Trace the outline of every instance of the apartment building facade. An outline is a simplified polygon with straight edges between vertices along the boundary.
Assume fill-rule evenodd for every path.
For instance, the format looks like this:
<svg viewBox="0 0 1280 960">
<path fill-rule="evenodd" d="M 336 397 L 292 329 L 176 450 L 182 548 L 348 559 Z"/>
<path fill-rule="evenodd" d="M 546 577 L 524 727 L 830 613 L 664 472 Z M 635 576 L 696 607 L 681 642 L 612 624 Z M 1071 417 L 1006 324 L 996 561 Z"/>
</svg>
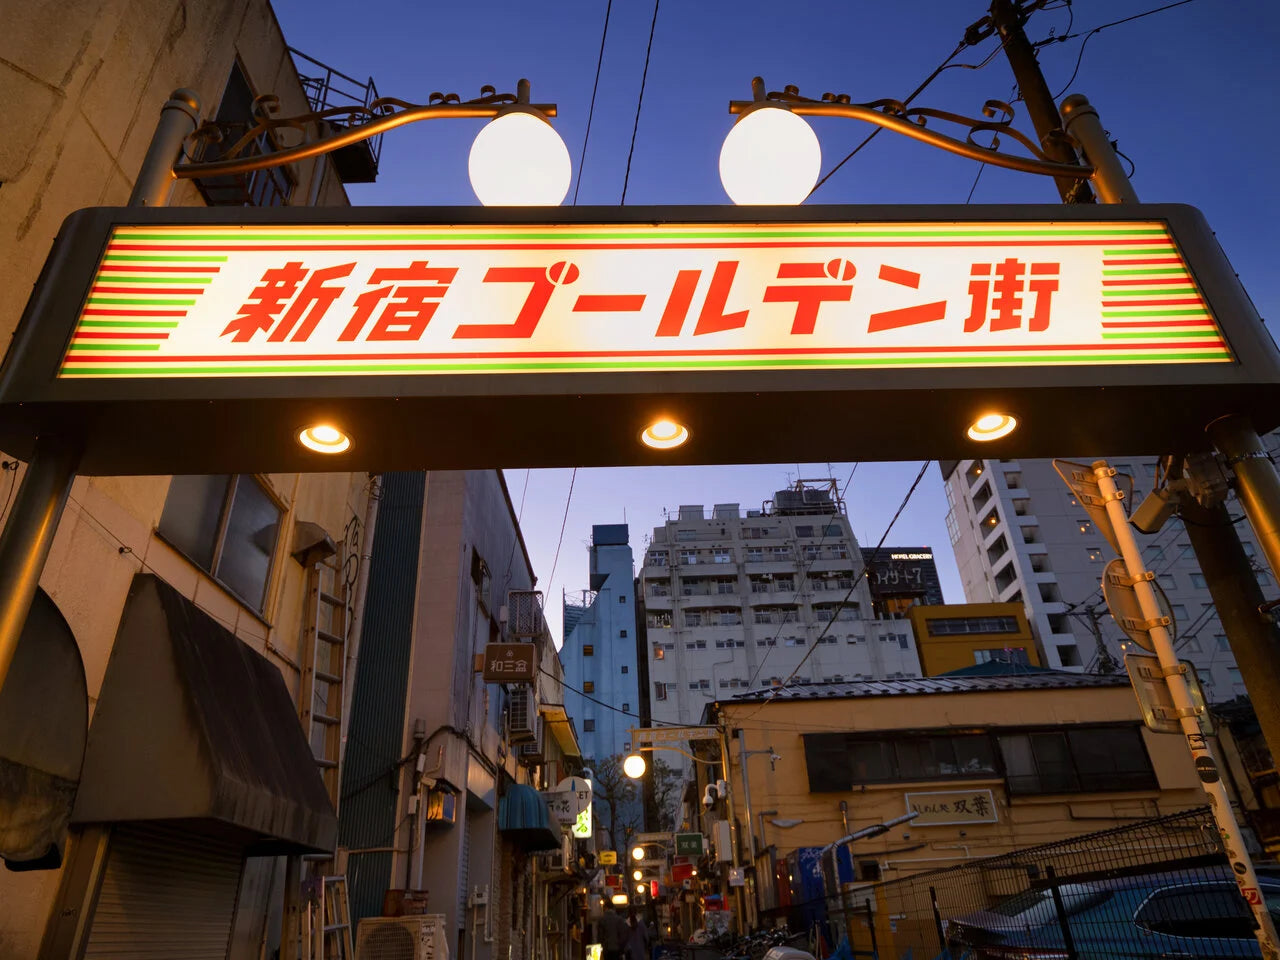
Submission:
<svg viewBox="0 0 1280 960">
<path fill-rule="evenodd" d="M 1021 602 L 1043 652 L 1043 665 L 1052 669 L 1097 672 L 1118 667 L 1129 644 L 1104 604 L 1099 583 L 1104 567 L 1114 556 L 1106 539 L 1048 460 L 966 460 L 941 463 L 949 509 L 947 524 L 966 598 L 970 603 Z M 1174 516 L 1154 535 L 1137 534 L 1144 558 L 1169 599 L 1176 624 L 1175 648 L 1181 657 L 1195 663 L 1210 702 L 1224 702 L 1246 691 L 1182 521 Z M 1132 503 L 1137 504 L 1153 489 L 1156 473 L 1155 458 L 1109 457 L 1112 467 L 1133 478 Z M 1240 521 L 1235 525 L 1248 555 L 1262 559 L 1250 525 Z M 1259 567 L 1256 572 L 1265 592 L 1275 586 L 1270 574 Z"/>
<path fill-rule="evenodd" d="M 565 709 L 576 724 L 584 757 L 596 759 L 619 755 L 630 749 L 630 728 L 639 725 L 640 696 L 633 553 L 627 524 L 593 525 L 589 557 L 590 589 L 580 594 L 577 602 L 565 597 L 564 606 L 562 661 L 566 680 Z"/>
<path fill-rule="evenodd" d="M 833 481 L 781 491 L 758 510 L 743 511 L 738 504 L 716 504 L 709 512 L 701 505 L 685 505 L 654 531 L 641 572 L 650 709 L 654 723 L 696 724 L 710 701 L 780 684 L 800 667 L 793 684 L 920 676 L 912 632 L 905 620 L 874 620 L 871 588 L 862 573 L 864 560 Z"/>
</svg>

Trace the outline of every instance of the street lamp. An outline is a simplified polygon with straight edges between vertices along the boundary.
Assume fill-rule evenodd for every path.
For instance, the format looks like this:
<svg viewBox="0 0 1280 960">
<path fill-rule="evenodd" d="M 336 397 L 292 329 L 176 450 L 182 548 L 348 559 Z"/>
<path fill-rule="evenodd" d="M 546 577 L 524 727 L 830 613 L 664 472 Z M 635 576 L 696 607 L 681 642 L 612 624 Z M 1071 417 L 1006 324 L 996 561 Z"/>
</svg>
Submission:
<svg viewBox="0 0 1280 960">
<path fill-rule="evenodd" d="M 816 137 L 801 116 L 826 116 L 861 120 L 981 162 L 1025 172 L 1084 181 L 1096 178 L 1104 200 L 1117 192 L 1103 188 L 1112 186 L 1116 172 L 1123 178 L 1122 168 L 1096 159 L 1093 130 L 1076 134 L 1070 143 L 1083 143 L 1095 165 L 1055 162 L 1038 144 L 1012 126 L 1013 106 L 991 99 L 984 104 L 982 119 L 926 108 L 908 108 L 902 101 L 887 99 L 855 104 L 847 94 L 824 93 L 819 101 L 799 95 L 798 87 L 789 84 L 780 92 L 767 92 L 762 77 L 752 79 L 752 101 L 730 101 L 729 112 L 741 116 L 722 145 L 720 164 L 723 185 L 735 203 L 799 203 L 809 195 L 817 178 L 816 166 L 820 158 Z M 969 127 L 963 141 L 926 127 L 929 118 Z M 999 152 L 1001 137 L 1017 142 L 1033 155 L 1029 158 Z M 1096 124 L 1096 113 L 1078 108 L 1070 113 L 1063 105 L 1070 139 L 1072 122 L 1090 116 Z M 993 134 L 991 146 L 982 146 L 972 138 L 982 132 Z M 1088 107 L 1088 101 L 1077 95 L 1067 99 Z M 791 137 L 790 144 L 773 142 Z"/>
<path fill-rule="evenodd" d="M 131 205 L 162 206 L 175 179 L 198 179 L 240 175 L 325 154 L 380 135 L 385 131 L 422 120 L 453 118 L 492 120 L 478 134 L 470 151 L 468 168 L 473 190 L 484 205 L 557 205 L 565 198 L 572 174 L 568 149 L 547 119 L 556 116 L 557 105 L 529 103 L 530 82 L 521 78 L 514 93 L 498 93 L 490 84 L 482 87 L 479 97 L 462 102 L 457 94 L 432 93 L 425 105 L 382 97 L 368 104 L 330 108 L 290 117 L 278 117 L 279 99 L 271 94 L 256 97 L 252 110 L 257 123 L 215 160 L 177 162 L 188 138 L 196 145 L 222 142 L 223 133 L 215 122 L 199 123 L 200 100 L 189 90 L 174 91 L 165 107 L 131 198 Z M 300 144 L 265 153 L 250 152 L 278 130 L 322 133 L 337 126 L 337 132 L 310 138 Z"/>
<path fill-rule="evenodd" d="M 623 764 L 623 771 L 626 776 L 631 779 L 638 779 L 643 776 L 646 771 L 647 765 L 643 757 L 638 753 L 632 753 L 625 758 Z"/>
</svg>

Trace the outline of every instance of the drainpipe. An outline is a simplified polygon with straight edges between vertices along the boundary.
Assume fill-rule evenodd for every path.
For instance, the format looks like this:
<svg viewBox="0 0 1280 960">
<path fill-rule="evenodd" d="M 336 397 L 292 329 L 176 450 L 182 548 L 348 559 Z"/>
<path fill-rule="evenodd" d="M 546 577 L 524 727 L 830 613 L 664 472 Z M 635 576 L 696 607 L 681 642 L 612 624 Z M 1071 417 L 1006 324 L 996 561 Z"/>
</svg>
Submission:
<svg viewBox="0 0 1280 960">
<path fill-rule="evenodd" d="M 340 737 L 341 753 L 339 760 L 339 781 L 347 747 L 351 708 L 353 700 L 363 622 L 363 615 L 368 584 L 374 538 L 381 496 L 381 475 L 371 474 L 369 480 L 369 490 L 364 519 L 358 571 L 353 593 L 351 610 L 352 620 L 347 636 Z"/>
</svg>

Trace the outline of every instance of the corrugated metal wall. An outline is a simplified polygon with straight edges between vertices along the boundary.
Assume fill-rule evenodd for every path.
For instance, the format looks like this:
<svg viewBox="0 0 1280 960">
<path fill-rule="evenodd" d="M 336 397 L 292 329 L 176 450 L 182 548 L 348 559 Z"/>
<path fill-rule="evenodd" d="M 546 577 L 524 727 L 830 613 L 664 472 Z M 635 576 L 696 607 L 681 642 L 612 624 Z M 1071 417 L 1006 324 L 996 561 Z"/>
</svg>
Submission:
<svg viewBox="0 0 1280 960">
<path fill-rule="evenodd" d="M 383 477 L 382 500 L 374 539 L 360 654 L 343 776 L 338 845 L 353 850 L 394 845 L 399 773 L 411 649 L 426 473 L 390 473 Z M 381 914 L 383 894 L 388 887 L 404 886 L 402 882 L 392 882 L 392 853 L 352 853 L 347 868 L 352 919 Z"/>
</svg>

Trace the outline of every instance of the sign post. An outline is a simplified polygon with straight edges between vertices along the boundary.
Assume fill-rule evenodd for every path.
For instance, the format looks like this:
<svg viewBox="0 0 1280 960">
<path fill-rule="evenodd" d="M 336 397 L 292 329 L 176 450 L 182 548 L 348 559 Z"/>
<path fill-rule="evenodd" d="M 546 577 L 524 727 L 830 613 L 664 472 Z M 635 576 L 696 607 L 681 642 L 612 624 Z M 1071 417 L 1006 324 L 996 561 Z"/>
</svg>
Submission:
<svg viewBox="0 0 1280 960">
<path fill-rule="evenodd" d="M 1171 634 L 1164 622 L 1152 584 L 1152 575 L 1146 568 L 1122 503 L 1124 496 L 1115 483 L 1116 472 L 1103 459 L 1092 463 L 1091 471 L 1104 506 L 1111 542 L 1117 544 L 1139 604 L 1178 721 L 1194 760 L 1196 771 L 1211 808 L 1240 892 L 1249 905 L 1257 925 L 1256 935 L 1265 960 L 1276 960 L 1279 954 L 1275 927 L 1261 893 L 1254 867 L 1244 844 L 1244 838 L 1231 810 L 1229 797 L 1200 719 L 1203 708 L 1195 703 L 1185 673 L 1185 668 L 1174 652 Z"/>
</svg>

